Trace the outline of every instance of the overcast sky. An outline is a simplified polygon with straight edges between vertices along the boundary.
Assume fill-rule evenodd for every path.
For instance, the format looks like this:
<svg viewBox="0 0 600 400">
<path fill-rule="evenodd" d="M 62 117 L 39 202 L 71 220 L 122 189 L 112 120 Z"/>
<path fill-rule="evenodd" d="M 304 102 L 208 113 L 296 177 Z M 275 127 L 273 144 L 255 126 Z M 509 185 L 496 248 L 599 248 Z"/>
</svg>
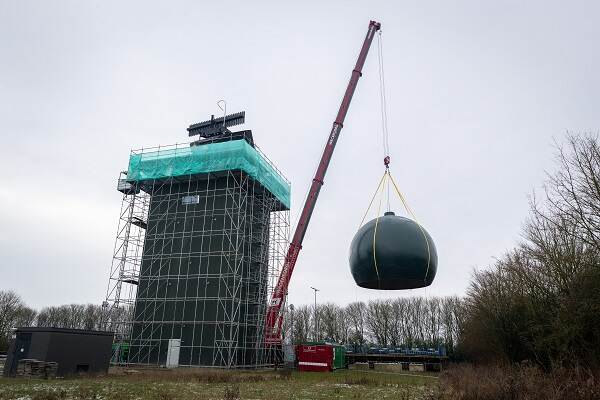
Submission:
<svg viewBox="0 0 600 400">
<path fill-rule="evenodd" d="M 383 170 L 376 47 L 369 54 L 290 285 L 290 301 L 295 304 L 312 303 L 311 285 L 320 288 L 319 301 L 348 302 L 388 296 L 465 294 L 473 268 L 485 268 L 519 240 L 519 232 L 528 211 L 528 195 L 542 184 L 545 171 L 553 168 L 553 141 L 563 139 L 567 131 L 599 131 L 600 62 L 600 7 L 598 2 L 556 1 L 388 1 L 203 2 L 195 1 L 0 1 L 0 171 L 0 290 L 15 290 L 33 307 L 66 303 L 101 303 L 106 292 L 121 199 L 115 187 L 119 171 L 126 169 L 130 149 L 186 141 L 186 127 L 219 112 L 215 101 L 226 98 L 229 112 L 246 110 L 247 124 L 259 146 L 293 183 L 292 216 L 297 214 L 338 108 L 370 19 L 382 21 L 387 86 L 392 170 L 419 219 L 436 241 L 439 259 L 438 275 L 430 288 L 403 292 L 381 292 L 356 288 L 347 261 L 349 245 Z"/>
</svg>

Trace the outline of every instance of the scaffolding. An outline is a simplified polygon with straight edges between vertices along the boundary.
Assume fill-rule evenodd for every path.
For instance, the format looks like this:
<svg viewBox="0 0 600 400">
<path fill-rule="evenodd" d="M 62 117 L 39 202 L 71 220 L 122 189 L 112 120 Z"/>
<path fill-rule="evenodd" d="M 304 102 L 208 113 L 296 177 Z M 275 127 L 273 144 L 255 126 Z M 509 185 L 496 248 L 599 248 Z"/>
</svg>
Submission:
<svg viewBox="0 0 600 400">
<path fill-rule="evenodd" d="M 106 297 L 106 301 L 103 303 L 106 330 L 115 331 L 112 359 L 112 363 L 126 363 L 128 348 L 131 331 L 131 323 L 135 302 L 142 256 L 150 198 L 148 194 L 126 180 L 127 172 L 125 171 L 120 173 L 117 183 L 117 190 L 123 194 L 115 243 L 113 254 Z"/>
<path fill-rule="evenodd" d="M 119 177 L 118 190 L 123 193 L 123 198 L 106 300 L 117 333 L 114 348 L 113 361 L 134 364 L 165 365 L 170 338 L 180 340 L 178 365 L 246 368 L 266 366 L 272 362 L 263 340 L 266 305 L 284 261 L 289 239 L 289 203 L 282 201 L 281 188 L 275 195 L 253 171 L 246 168 L 199 172 L 191 166 L 182 165 L 182 159 L 173 156 L 185 151 L 187 163 L 197 162 L 187 154 L 198 142 L 131 151 L 130 170 Z M 178 168 L 191 173 L 136 180 L 131 179 L 132 161 L 145 154 L 161 162 L 168 172 Z M 289 199 L 289 182 L 254 144 L 247 152 L 265 162 L 270 175 L 276 174 L 277 182 L 283 182 Z M 177 166 L 168 166 L 172 159 Z M 201 150 L 205 153 L 211 149 L 206 147 Z"/>
</svg>

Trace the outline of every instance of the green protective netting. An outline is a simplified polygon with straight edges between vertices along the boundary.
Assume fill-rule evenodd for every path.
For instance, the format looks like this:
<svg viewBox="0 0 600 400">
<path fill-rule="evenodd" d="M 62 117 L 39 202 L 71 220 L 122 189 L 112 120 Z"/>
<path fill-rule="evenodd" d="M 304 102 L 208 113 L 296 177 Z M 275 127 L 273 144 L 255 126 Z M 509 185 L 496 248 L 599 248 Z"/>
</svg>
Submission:
<svg viewBox="0 0 600 400">
<path fill-rule="evenodd" d="M 290 208 L 290 185 L 261 154 L 244 140 L 234 140 L 225 142 L 156 151 L 139 154 L 134 154 L 130 156 L 127 180 L 131 182 L 205 173 L 232 170 L 242 170 L 259 182 L 281 201 L 284 206 Z"/>
</svg>

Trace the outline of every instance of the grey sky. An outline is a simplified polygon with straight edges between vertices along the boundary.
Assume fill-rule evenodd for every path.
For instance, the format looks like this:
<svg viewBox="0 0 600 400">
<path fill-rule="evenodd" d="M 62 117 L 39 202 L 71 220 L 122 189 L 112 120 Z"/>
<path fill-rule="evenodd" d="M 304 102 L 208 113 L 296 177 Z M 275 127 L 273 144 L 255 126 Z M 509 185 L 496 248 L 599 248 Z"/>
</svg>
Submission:
<svg viewBox="0 0 600 400">
<path fill-rule="evenodd" d="M 320 287 L 319 300 L 342 303 L 386 296 L 463 294 L 474 266 L 486 266 L 516 242 L 528 209 L 527 196 L 543 182 L 544 171 L 553 167 L 553 139 L 561 139 L 567 131 L 599 130 L 600 60 L 598 48 L 600 7 L 598 2 L 504 1 L 377 2 L 369 1 L 225 2 L 1 1 L 0 6 L 0 159 L 0 290 L 14 289 L 32 306 L 78 302 L 100 303 L 105 295 L 121 198 L 115 187 L 118 172 L 126 168 L 129 149 L 186 141 L 186 126 L 218 112 L 215 102 L 224 97 L 231 112 L 245 110 L 258 144 L 293 183 L 293 216 L 297 214 L 333 120 L 370 19 L 382 21 L 393 171 L 417 216 L 436 241 L 440 261 L 436 280 L 430 288 L 403 292 L 379 292 L 356 288 L 347 265 L 348 246 L 382 171 L 376 47 L 368 58 L 290 286 L 290 302 L 298 304 L 312 302 L 311 286 Z"/>
</svg>

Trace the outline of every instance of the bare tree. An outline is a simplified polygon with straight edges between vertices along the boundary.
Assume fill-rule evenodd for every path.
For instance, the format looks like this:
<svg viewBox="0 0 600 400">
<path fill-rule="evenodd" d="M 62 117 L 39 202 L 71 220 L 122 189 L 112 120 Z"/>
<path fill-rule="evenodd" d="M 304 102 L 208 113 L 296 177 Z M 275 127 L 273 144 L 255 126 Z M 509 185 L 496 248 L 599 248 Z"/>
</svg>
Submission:
<svg viewBox="0 0 600 400">
<path fill-rule="evenodd" d="M 391 322 L 393 317 L 391 303 L 387 300 L 373 300 L 368 303 L 366 313 L 366 322 L 373 339 L 378 344 L 382 346 L 387 346 L 390 342 Z"/>
<path fill-rule="evenodd" d="M 404 331 L 406 322 L 406 307 L 407 303 L 405 298 L 399 298 L 392 301 L 390 305 L 391 309 L 392 318 L 391 319 L 389 331 L 390 333 L 390 342 L 391 346 L 397 347 L 403 345 L 405 341 Z"/>
<path fill-rule="evenodd" d="M 362 302 L 355 302 L 349 304 L 345 307 L 344 314 L 345 319 L 347 319 L 349 326 L 349 331 L 348 342 L 355 344 L 362 344 L 366 343 L 366 305 Z"/>
<path fill-rule="evenodd" d="M 336 305 L 332 303 L 326 303 L 318 306 L 318 315 L 319 323 L 317 324 L 319 327 L 318 337 L 335 341 L 340 341 L 342 336 L 340 332 L 339 321 L 338 316 L 341 312 L 340 308 Z"/>
<path fill-rule="evenodd" d="M 431 297 L 426 300 L 425 307 L 424 320 L 423 322 L 425 326 L 425 343 L 427 346 L 436 347 L 440 344 L 442 332 L 442 321 L 441 317 L 442 313 L 440 299 L 436 297 Z"/>
<path fill-rule="evenodd" d="M 35 322 L 37 315 L 37 311 L 27 306 L 22 306 L 17 315 L 15 326 L 18 327 L 26 327 L 33 326 Z"/>
<path fill-rule="evenodd" d="M 440 303 L 440 312 L 443 340 L 443 342 L 449 352 L 453 352 L 455 347 L 458 342 L 460 335 L 462 323 L 462 309 L 463 307 L 462 300 L 455 296 L 451 296 L 449 297 L 441 298 Z"/>
<path fill-rule="evenodd" d="M 596 252 L 600 252 L 600 143 L 597 135 L 569 135 L 565 146 L 557 146 L 557 161 L 560 169 L 554 174 L 548 174 L 548 178 L 545 188 L 545 197 L 543 205 L 533 202 L 533 209 L 534 214 L 561 229 L 566 226 L 556 221 L 570 221 L 567 225 L 568 234 L 577 237 L 582 243 L 595 248 Z"/>
<path fill-rule="evenodd" d="M 351 330 L 351 326 L 344 308 L 338 306 L 336 316 L 336 322 L 338 331 L 338 335 L 337 341 L 340 343 L 349 343 L 350 334 Z"/>
<path fill-rule="evenodd" d="M 43 308 L 39 313 L 37 317 L 37 326 L 79 329 L 104 330 L 118 330 L 117 325 L 121 325 L 131 320 L 131 310 L 123 308 L 104 309 L 98 305 L 89 304 L 85 305 L 81 304 L 68 304 L 70 305 L 52 306 Z"/>
<path fill-rule="evenodd" d="M 531 215 L 524 227 L 522 243 L 499 259 L 489 270 L 475 273 L 459 318 L 460 345 L 467 353 L 514 362 L 530 360 L 549 368 L 553 365 L 564 363 L 574 363 L 600 367 L 600 147 L 597 136 L 583 135 L 569 135 L 566 145 L 558 147 L 557 158 L 559 170 L 548 176 L 541 201 L 534 196 L 531 202 Z"/>
<path fill-rule="evenodd" d="M 14 291 L 0 291 L 0 350 L 7 350 L 8 344 L 12 328 L 31 325 L 34 319 L 36 314 L 34 310 L 26 306 L 20 297 Z"/>
<path fill-rule="evenodd" d="M 304 305 L 296 307 L 293 316 L 294 316 L 294 320 L 292 324 L 292 339 L 293 343 L 300 343 L 308 341 L 310 333 L 311 327 L 312 310 L 310 306 Z"/>
</svg>

